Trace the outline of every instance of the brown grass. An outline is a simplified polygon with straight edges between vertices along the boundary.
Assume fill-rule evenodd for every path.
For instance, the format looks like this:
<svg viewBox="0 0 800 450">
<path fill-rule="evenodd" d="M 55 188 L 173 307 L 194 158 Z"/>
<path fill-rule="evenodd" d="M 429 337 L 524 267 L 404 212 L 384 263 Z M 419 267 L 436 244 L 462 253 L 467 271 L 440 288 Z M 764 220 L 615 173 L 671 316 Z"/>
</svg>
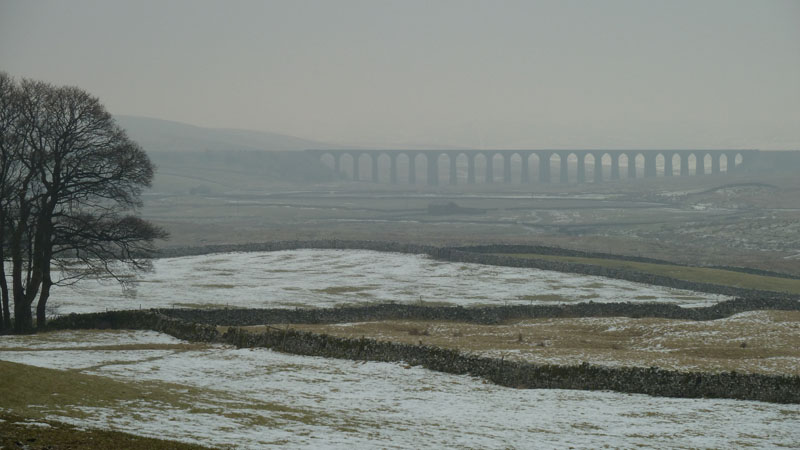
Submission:
<svg viewBox="0 0 800 450">
<path fill-rule="evenodd" d="M 578 364 L 584 361 L 597 364 L 671 368 L 687 370 L 730 371 L 800 375 L 800 312 L 761 311 L 741 314 L 727 319 L 705 322 L 659 319 L 601 318 L 523 320 L 501 325 L 482 325 L 437 321 L 386 321 L 339 325 L 292 325 L 296 329 L 352 338 L 364 336 L 382 340 L 416 344 L 420 343 L 499 357 L 545 363 Z"/>
</svg>

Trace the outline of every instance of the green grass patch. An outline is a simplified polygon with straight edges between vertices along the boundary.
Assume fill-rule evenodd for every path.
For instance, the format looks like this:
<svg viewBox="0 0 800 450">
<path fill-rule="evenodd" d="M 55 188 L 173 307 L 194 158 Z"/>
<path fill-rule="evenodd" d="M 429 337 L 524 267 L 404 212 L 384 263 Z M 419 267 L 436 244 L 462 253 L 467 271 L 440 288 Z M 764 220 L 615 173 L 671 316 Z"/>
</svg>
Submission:
<svg viewBox="0 0 800 450">
<path fill-rule="evenodd" d="M 149 382 L 122 382 L 103 377 L 84 374 L 74 371 L 63 371 L 32 366 L 4 361 L 0 361 L 0 371 L 3 375 L 3 383 L 0 383 L 0 396 L 3 400 L 3 408 L 27 417 L 42 418 L 47 412 L 58 411 L 59 415 L 74 417 L 85 417 L 87 413 L 77 409 L 83 407 L 106 407 L 111 408 L 125 402 L 155 402 L 159 401 L 188 408 L 194 400 L 195 393 L 183 386 Z"/>
<path fill-rule="evenodd" d="M 496 255 L 526 259 L 535 259 L 586 264 L 612 268 L 632 270 L 657 275 L 689 281 L 707 283 L 751 289 L 800 294 L 800 280 L 752 274 L 713 268 L 695 267 L 621 260 L 585 257 L 531 254 L 498 254 Z"/>
<path fill-rule="evenodd" d="M 338 295 L 352 293 L 359 293 L 365 291 L 371 290 L 374 288 L 371 286 L 332 286 L 327 288 L 319 289 L 313 289 L 314 292 L 322 293 L 332 295 Z"/>
<path fill-rule="evenodd" d="M 198 450 L 210 448 L 192 444 L 144 437 L 116 431 L 79 428 L 50 420 L 35 419 L 35 422 L 26 417 L 0 412 L 0 448 L 66 449 L 104 450 L 112 448 L 139 450 L 159 450 L 163 449 L 178 450 Z"/>
<path fill-rule="evenodd" d="M 254 401 L 221 391 L 157 381 L 118 381 L 107 377 L 85 374 L 75 370 L 57 370 L 4 361 L 0 360 L 0 373 L 3 379 L 0 385 L 0 413 L 12 414 L 29 419 L 39 421 L 46 417 L 89 418 L 92 413 L 90 408 L 107 408 L 114 415 L 136 417 L 135 407 L 145 408 L 150 413 L 161 411 L 182 410 L 197 414 L 213 414 L 235 420 L 241 423 L 271 427 L 280 427 L 292 422 L 314 425 L 333 423 L 351 425 L 346 418 L 338 418 L 325 412 L 298 408 L 277 402 Z M 155 447 L 151 448 L 182 448 L 178 447 Z M 219 406 L 197 406 L 198 404 Z"/>
</svg>

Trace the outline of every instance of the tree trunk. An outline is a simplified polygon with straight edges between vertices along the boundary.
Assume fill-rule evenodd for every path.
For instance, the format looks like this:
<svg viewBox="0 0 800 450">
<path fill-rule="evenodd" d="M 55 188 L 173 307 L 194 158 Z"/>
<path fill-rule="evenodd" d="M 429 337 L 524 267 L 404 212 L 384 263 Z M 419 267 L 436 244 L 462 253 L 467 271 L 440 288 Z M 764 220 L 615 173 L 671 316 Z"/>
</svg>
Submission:
<svg viewBox="0 0 800 450">
<path fill-rule="evenodd" d="M 30 282 L 27 278 L 23 281 L 23 261 L 21 248 L 19 240 L 12 242 L 11 248 L 12 252 L 12 285 L 14 304 L 14 326 L 13 328 L 16 333 L 29 333 L 33 331 L 33 325 L 31 307 L 39 289 L 40 280 L 37 273 L 32 278 L 37 279 L 35 284 Z"/>
<path fill-rule="evenodd" d="M 36 313 L 36 329 L 43 330 L 46 326 L 46 305 L 47 297 L 49 297 L 49 286 L 45 285 L 42 288 L 41 296 L 37 304 Z"/>
<path fill-rule="evenodd" d="M 3 334 L 7 328 L 8 328 L 6 324 L 5 301 L 7 297 L 7 287 L 4 281 L 5 275 L 4 270 L 0 269 L 0 288 L 0 334 Z M 0 259 L 0 268 L 2 264 L 2 259 Z"/>
<path fill-rule="evenodd" d="M 41 290 L 36 309 L 36 328 L 42 330 L 46 327 L 46 305 L 52 284 L 51 276 L 52 244 L 52 216 L 55 205 L 55 199 L 47 205 L 48 206 L 43 208 L 38 222 L 40 233 L 37 234 L 36 244 L 39 248 L 34 253 L 34 257 L 38 264 L 33 267 L 38 267 L 38 272 L 33 272 L 40 274 L 40 280 Z M 30 298 L 31 305 L 34 299 Z"/>
<path fill-rule="evenodd" d="M 5 272 L 5 266 L 4 253 L 2 249 L 2 241 L 0 241 L 0 334 L 9 328 L 7 322 L 7 314 L 8 289 Z M 2 222 L 0 222 L 0 226 L 2 226 Z"/>
<path fill-rule="evenodd" d="M 5 270 L 5 247 L 7 239 L 5 235 L 6 229 L 6 210 L 10 193 L 7 190 L 5 185 L 8 178 L 5 170 L 3 170 L 1 183 L 3 183 L 0 194 L 2 197 L 0 200 L 4 203 L 0 205 L 0 334 L 2 334 L 10 329 L 9 293 Z M 7 153 L 4 148 L 2 155 L 2 165 L 7 168 L 8 160 Z"/>
<path fill-rule="evenodd" d="M 11 330 L 10 298 L 5 269 L 5 253 L 2 246 L 3 242 L 0 242 L 0 332 Z M 0 227 L 3 227 L 4 222 L 0 220 Z"/>
<path fill-rule="evenodd" d="M 14 308 L 14 313 L 15 317 L 14 324 L 14 332 L 18 334 L 32 333 L 33 331 L 31 306 L 26 302 L 21 297 L 19 302 L 15 297 Z"/>
<path fill-rule="evenodd" d="M 41 291 L 36 310 L 36 327 L 40 330 L 44 330 L 46 326 L 46 304 L 49 296 L 52 283 L 49 272 L 49 268 L 47 268 L 44 276 L 44 280 L 42 284 Z"/>
<path fill-rule="evenodd" d="M 1 321 L 0 322 L 0 331 L 5 331 L 11 329 L 10 318 L 9 294 L 5 271 L 4 261 L 2 258 L 2 250 L 0 250 L 0 290 L 1 294 L 2 311 L 0 314 Z"/>
<path fill-rule="evenodd" d="M 4 332 L 10 330 L 11 326 L 10 303 L 8 284 L 6 277 L 5 266 L 5 251 L 4 246 L 6 242 L 6 237 L 4 234 L 6 223 L 6 218 L 5 211 L 0 208 L 0 332 Z"/>
</svg>

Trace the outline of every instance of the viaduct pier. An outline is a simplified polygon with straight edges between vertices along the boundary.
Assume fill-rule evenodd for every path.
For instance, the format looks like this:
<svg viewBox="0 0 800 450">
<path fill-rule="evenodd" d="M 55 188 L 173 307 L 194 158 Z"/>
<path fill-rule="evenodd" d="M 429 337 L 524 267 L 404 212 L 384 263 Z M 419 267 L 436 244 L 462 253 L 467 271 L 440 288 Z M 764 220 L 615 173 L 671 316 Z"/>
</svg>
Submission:
<svg viewBox="0 0 800 450">
<path fill-rule="evenodd" d="M 369 181 L 377 183 L 442 185 L 494 183 L 512 184 L 546 183 L 596 183 L 609 180 L 658 177 L 697 176 L 708 174 L 727 174 L 747 170 L 758 158 L 759 150 L 724 149 L 708 150 L 373 150 L 363 149 L 359 150 L 306 150 L 341 175 L 355 181 Z"/>
</svg>

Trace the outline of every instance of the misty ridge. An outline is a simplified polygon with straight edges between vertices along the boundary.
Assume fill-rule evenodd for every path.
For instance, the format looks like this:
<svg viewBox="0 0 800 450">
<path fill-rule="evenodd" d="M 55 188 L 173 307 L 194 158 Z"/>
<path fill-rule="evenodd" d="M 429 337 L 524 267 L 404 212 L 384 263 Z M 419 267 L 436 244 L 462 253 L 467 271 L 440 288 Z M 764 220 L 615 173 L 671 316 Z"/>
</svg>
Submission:
<svg viewBox="0 0 800 450">
<path fill-rule="evenodd" d="M 226 151 L 299 151 L 314 148 L 338 148 L 330 144 L 279 134 L 247 130 L 206 128 L 178 122 L 137 116 L 115 115 L 116 122 L 137 142 L 150 152 L 188 152 L 209 151 L 213 152 Z"/>
</svg>

